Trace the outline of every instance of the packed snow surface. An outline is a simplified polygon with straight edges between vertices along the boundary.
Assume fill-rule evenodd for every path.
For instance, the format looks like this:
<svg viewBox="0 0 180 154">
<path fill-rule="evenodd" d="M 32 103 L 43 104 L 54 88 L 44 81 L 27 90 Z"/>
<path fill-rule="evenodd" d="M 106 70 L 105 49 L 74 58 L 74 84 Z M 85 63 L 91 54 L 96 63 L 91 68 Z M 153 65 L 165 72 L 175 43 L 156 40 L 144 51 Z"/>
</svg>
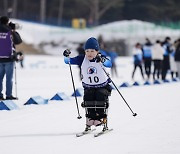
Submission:
<svg viewBox="0 0 180 154">
<path fill-rule="evenodd" d="M 113 128 L 113 131 L 100 137 L 94 138 L 94 134 L 102 130 L 102 127 L 97 127 L 95 132 L 79 138 L 76 137 L 76 133 L 83 131 L 85 127 L 85 113 L 83 108 L 81 107 L 82 97 L 78 97 L 78 102 L 82 119 L 78 120 L 77 117 L 78 116 L 74 97 L 70 97 L 73 92 L 70 73 L 69 66 L 65 64 L 61 56 L 25 56 L 24 70 L 17 64 L 16 74 L 17 84 L 14 86 L 14 96 L 16 92 L 20 100 L 13 101 L 20 109 L 10 111 L 0 110 L 0 154 L 85 154 L 111 154 L 180 154 L 180 103 L 179 98 L 180 82 L 163 83 L 159 85 L 151 85 L 143 86 L 144 81 L 141 78 L 138 69 L 135 75 L 135 80 L 139 82 L 141 86 L 134 86 L 119 89 L 122 94 L 134 112 L 138 114 L 136 117 L 133 117 L 131 112 L 122 99 L 116 90 L 113 90 L 110 99 L 110 105 L 108 115 L 109 119 L 108 124 L 109 128 Z M 131 75 L 133 67 L 131 58 L 117 58 L 118 77 L 112 77 L 112 79 L 119 88 L 120 83 L 127 82 L 132 85 Z M 44 98 L 49 99 L 54 96 L 57 92 L 64 92 L 69 98 L 68 100 L 58 101 L 50 101 L 45 105 L 22 105 L 30 98 L 36 96 L 40 96 Z M 79 71 L 77 66 L 72 66 L 76 88 L 82 88 L 79 76 Z M 171 80 L 170 75 L 166 78 Z M 17 85 L 17 92 L 15 89 Z"/>
</svg>

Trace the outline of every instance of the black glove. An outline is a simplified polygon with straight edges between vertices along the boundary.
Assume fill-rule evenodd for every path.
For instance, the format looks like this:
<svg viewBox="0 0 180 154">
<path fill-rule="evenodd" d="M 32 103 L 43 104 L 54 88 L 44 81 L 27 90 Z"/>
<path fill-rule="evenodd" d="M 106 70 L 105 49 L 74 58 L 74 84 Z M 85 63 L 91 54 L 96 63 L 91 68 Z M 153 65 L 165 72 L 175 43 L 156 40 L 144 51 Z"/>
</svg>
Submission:
<svg viewBox="0 0 180 154">
<path fill-rule="evenodd" d="M 106 59 L 105 56 L 104 56 L 99 53 L 100 54 L 97 54 L 96 58 L 95 56 L 95 60 L 98 64 L 100 62 L 104 63 Z"/>
<path fill-rule="evenodd" d="M 84 108 L 85 107 L 85 103 L 83 102 L 82 101 L 81 106 Z"/>
<path fill-rule="evenodd" d="M 69 57 L 69 56 L 71 53 L 72 52 L 68 49 L 66 49 L 63 53 L 63 54 L 65 57 Z"/>
</svg>

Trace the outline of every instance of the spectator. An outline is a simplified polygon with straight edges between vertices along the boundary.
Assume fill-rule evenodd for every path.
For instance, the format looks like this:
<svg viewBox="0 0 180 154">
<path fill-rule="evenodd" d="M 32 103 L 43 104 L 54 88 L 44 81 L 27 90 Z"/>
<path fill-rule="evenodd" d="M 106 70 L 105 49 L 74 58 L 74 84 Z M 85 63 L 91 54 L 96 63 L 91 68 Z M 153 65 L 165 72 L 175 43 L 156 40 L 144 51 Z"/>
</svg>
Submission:
<svg viewBox="0 0 180 154">
<path fill-rule="evenodd" d="M 112 64 L 111 72 L 112 76 L 116 75 L 114 76 L 118 77 L 118 74 L 116 65 L 116 61 L 115 61 L 118 56 L 117 52 L 113 50 L 114 51 L 109 51 L 108 53 L 110 57 Z"/>
<path fill-rule="evenodd" d="M 154 80 L 159 79 L 161 73 L 162 65 L 163 56 L 164 50 L 162 46 L 160 41 L 158 39 L 154 45 L 153 44 L 152 51 L 152 58 L 154 65 L 153 78 Z M 157 79 L 156 77 L 157 74 Z"/>
<path fill-rule="evenodd" d="M 175 41 L 172 48 L 172 52 L 170 54 L 170 66 L 171 76 L 172 80 L 176 78 L 177 76 L 178 78 L 177 65 L 176 67 L 175 56 L 175 50 L 176 42 L 178 41 Z"/>
<path fill-rule="evenodd" d="M 175 60 L 177 68 L 179 78 L 180 80 L 180 40 L 179 38 L 177 46 L 175 50 Z"/>
<path fill-rule="evenodd" d="M 84 46 L 83 48 L 83 43 L 80 43 L 76 50 L 77 50 L 79 56 L 80 55 L 84 55 L 85 53 Z M 81 68 L 78 64 L 79 70 L 79 74 L 80 80 L 82 78 L 81 75 Z"/>
<path fill-rule="evenodd" d="M 17 99 L 17 97 L 14 97 L 12 94 L 13 83 L 12 81 L 13 77 L 14 63 L 15 59 L 16 61 L 17 55 L 15 51 L 15 46 L 16 44 L 20 44 L 22 41 L 20 36 L 15 30 L 15 23 L 14 25 L 11 21 L 9 24 L 9 19 L 7 16 L 4 16 L 0 17 L 0 99 L 3 100 L 5 99 L 2 92 L 3 90 L 3 79 L 5 75 L 6 77 L 6 99 L 8 100 Z"/>
<path fill-rule="evenodd" d="M 164 50 L 163 60 L 162 65 L 162 80 L 166 80 L 166 76 L 168 71 L 170 68 L 169 55 L 171 52 L 171 42 L 170 44 L 171 38 L 170 37 L 166 37 L 163 43 L 162 43 Z"/>
<path fill-rule="evenodd" d="M 115 50 L 109 51 L 104 50 L 106 49 L 106 45 L 102 45 L 101 43 L 101 46 L 100 53 L 105 56 L 109 58 L 110 58 L 112 64 L 111 71 L 112 76 L 116 75 L 114 76 L 118 77 L 118 73 L 117 72 L 115 60 L 118 56 Z"/>
<path fill-rule="evenodd" d="M 98 40 L 99 44 L 101 49 L 105 48 L 105 45 L 104 40 L 102 35 L 99 35 Z"/>
<path fill-rule="evenodd" d="M 152 45 L 151 41 L 147 38 L 146 37 L 146 42 L 143 46 L 142 48 L 143 52 L 143 56 L 144 64 L 145 72 L 148 80 L 149 80 L 151 72 L 151 67 L 152 55 L 151 51 L 152 53 L 151 49 Z"/>
<path fill-rule="evenodd" d="M 137 67 L 141 68 L 140 69 L 143 80 L 144 80 L 144 76 L 142 68 L 142 53 L 141 44 L 140 43 L 136 43 L 135 48 L 133 50 L 134 64 L 134 69 L 132 75 L 132 79 L 134 79 L 134 75 Z"/>
</svg>

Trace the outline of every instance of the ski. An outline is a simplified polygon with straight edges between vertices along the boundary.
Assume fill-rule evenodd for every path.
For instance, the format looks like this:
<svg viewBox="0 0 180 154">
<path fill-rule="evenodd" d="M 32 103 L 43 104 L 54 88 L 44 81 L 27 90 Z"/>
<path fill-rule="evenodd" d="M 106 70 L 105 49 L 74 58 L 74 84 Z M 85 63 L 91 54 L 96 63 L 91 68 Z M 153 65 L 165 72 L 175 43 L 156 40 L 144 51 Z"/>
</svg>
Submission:
<svg viewBox="0 0 180 154">
<path fill-rule="evenodd" d="M 96 130 L 97 129 L 91 129 L 93 130 L 84 131 L 80 133 L 76 134 L 76 137 L 80 137 L 90 133 Z"/>
<path fill-rule="evenodd" d="M 109 129 L 105 130 L 104 131 L 102 130 L 101 132 L 94 134 L 94 137 L 98 137 L 109 132 L 113 130 L 114 129 Z"/>
</svg>

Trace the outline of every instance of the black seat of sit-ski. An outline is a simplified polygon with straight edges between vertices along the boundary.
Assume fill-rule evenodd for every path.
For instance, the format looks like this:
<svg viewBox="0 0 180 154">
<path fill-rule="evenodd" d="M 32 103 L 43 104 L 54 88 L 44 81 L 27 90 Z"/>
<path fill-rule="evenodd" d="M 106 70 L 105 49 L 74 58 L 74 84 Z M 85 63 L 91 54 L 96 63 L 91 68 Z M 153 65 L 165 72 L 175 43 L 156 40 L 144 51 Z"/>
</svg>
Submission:
<svg viewBox="0 0 180 154">
<path fill-rule="evenodd" d="M 108 108 L 108 101 L 85 101 L 82 103 L 82 107 L 88 107 L 86 108 L 91 107 L 94 108 L 92 107 L 96 108 L 97 107 Z"/>
</svg>

